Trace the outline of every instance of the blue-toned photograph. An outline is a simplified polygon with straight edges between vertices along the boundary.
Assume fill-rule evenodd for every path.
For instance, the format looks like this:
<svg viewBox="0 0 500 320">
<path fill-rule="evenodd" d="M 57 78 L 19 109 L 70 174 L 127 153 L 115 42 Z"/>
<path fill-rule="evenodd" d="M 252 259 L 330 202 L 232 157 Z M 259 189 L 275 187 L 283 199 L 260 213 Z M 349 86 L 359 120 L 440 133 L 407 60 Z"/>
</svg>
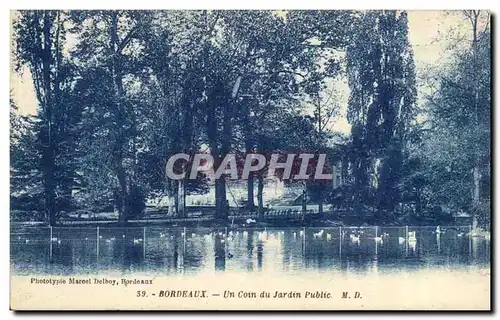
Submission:
<svg viewBox="0 0 500 320">
<path fill-rule="evenodd" d="M 10 163 L 10 277 L 26 278 L 40 290 L 54 279 L 67 279 L 68 283 L 83 280 L 96 285 L 137 286 L 137 297 L 197 294 L 196 299 L 220 299 L 255 298 L 227 290 L 181 293 L 153 292 L 141 278 L 165 279 L 171 277 L 228 279 L 235 276 L 254 280 L 271 278 L 311 279 L 309 291 L 296 290 L 301 299 L 331 299 L 348 309 L 373 308 L 378 283 L 400 283 L 409 298 L 413 289 L 420 291 L 414 303 L 376 304 L 386 309 L 489 309 L 491 241 L 491 135 L 493 106 L 491 96 L 491 20 L 490 11 L 288 10 L 11 10 Z M 422 297 L 433 292 L 433 279 L 442 279 L 443 290 L 462 290 L 472 293 L 468 301 L 450 299 L 448 304 L 426 302 Z M 373 289 L 349 288 L 313 289 L 323 281 L 324 286 L 335 278 L 351 284 L 361 279 Z M 279 293 L 268 284 L 271 298 L 299 299 L 294 292 Z M 301 300 L 302 309 L 340 309 L 339 305 L 309 306 Z"/>
</svg>

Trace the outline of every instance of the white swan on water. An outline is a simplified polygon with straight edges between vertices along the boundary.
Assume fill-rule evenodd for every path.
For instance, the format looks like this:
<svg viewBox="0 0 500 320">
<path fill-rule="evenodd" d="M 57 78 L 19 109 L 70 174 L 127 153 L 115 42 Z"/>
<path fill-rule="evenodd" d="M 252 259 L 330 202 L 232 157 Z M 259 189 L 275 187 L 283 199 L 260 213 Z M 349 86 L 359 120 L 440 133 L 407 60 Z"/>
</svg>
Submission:
<svg viewBox="0 0 500 320">
<path fill-rule="evenodd" d="M 360 236 L 358 235 L 350 234 L 350 240 L 354 243 L 358 243 L 359 245 L 360 241 Z"/>
<path fill-rule="evenodd" d="M 318 232 L 313 234 L 314 239 L 315 238 L 319 238 L 323 236 L 324 230 L 322 229 Z"/>
<path fill-rule="evenodd" d="M 411 231 L 409 232 L 408 233 L 408 241 L 416 241 L 416 231 Z"/>
</svg>

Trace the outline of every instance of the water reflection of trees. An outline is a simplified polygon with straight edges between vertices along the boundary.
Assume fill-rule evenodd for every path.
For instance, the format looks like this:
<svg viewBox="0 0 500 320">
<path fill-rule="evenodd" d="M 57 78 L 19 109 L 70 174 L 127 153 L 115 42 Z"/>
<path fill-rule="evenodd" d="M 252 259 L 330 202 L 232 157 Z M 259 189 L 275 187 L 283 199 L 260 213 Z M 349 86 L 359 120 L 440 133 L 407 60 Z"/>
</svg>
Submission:
<svg viewBox="0 0 500 320">
<path fill-rule="evenodd" d="M 257 244 L 257 268 L 259 271 L 262 270 L 263 265 L 263 261 L 264 245 L 263 241 L 259 240 Z"/>
<path fill-rule="evenodd" d="M 253 230 L 252 230 L 248 232 L 248 235 L 246 241 L 247 260 L 246 265 L 246 270 L 249 271 L 253 271 L 253 261 L 254 241 L 254 234 Z"/>
<path fill-rule="evenodd" d="M 21 241 L 15 236 L 11 242 L 11 258 L 13 265 L 56 274 L 90 273 L 105 270 L 118 270 L 129 272 L 141 270 L 148 272 L 175 273 L 187 270 L 198 272 L 206 268 L 214 268 L 218 271 L 244 270 L 251 272 L 273 268 L 287 272 L 294 269 L 333 270 L 362 273 L 373 272 L 375 266 L 376 270 L 411 269 L 439 266 L 448 267 L 456 265 L 489 264 L 490 254 L 490 242 L 480 239 L 461 236 L 451 232 L 437 235 L 427 231 L 417 231 L 418 239 L 414 247 L 399 242 L 397 235 L 389 237 L 377 245 L 373 239 L 361 239 L 358 244 L 345 237 L 341 246 L 339 236 L 330 234 L 328 238 L 315 236 L 313 230 L 305 232 L 305 241 L 298 230 L 268 231 L 265 238 L 259 231 L 235 232 L 228 235 L 222 234 L 211 234 L 195 231 L 184 234 L 182 230 L 164 230 L 146 229 L 146 242 L 136 241 L 144 235 L 142 229 L 102 231 L 99 243 L 99 254 L 97 254 L 97 240 L 95 230 L 80 232 L 76 230 L 56 233 L 52 242 L 47 235 L 44 240 Z"/>
<path fill-rule="evenodd" d="M 74 252 L 72 242 L 68 241 L 63 242 L 59 243 L 56 242 L 52 244 L 52 256 L 49 262 L 54 265 L 55 268 L 57 268 L 59 274 L 72 274 L 74 270 L 73 266 Z"/>
<path fill-rule="evenodd" d="M 146 234 L 146 247 L 145 262 L 149 267 L 162 272 L 175 273 L 182 269 L 183 263 L 183 249 L 181 246 L 181 231 L 176 230 L 151 229 Z"/>
<path fill-rule="evenodd" d="M 179 238 L 179 248 L 183 249 L 183 268 L 188 268 L 194 270 L 200 270 L 204 264 L 205 260 L 205 253 L 207 250 L 205 239 L 203 234 L 195 233 L 188 230 L 184 236 Z M 180 242 L 184 240 L 184 245 Z"/>
<path fill-rule="evenodd" d="M 220 271 L 224 271 L 226 267 L 226 257 L 225 242 L 222 235 L 216 234 L 215 237 L 214 242 L 215 264 L 215 270 Z"/>
</svg>

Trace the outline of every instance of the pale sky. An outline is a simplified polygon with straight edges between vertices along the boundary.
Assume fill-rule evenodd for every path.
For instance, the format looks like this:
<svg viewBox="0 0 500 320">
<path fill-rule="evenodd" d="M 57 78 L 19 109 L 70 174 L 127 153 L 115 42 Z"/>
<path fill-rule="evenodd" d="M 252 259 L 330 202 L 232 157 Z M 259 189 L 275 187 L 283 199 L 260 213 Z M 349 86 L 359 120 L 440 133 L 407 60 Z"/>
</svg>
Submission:
<svg viewBox="0 0 500 320">
<path fill-rule="evenodd" d="M 417 79 L 420 71 L 427 65 L 438 65 L 446 55 L 446 46 L 445 41 L 437 41 L 448 33 L 451 28 L 460 29 L 467 28 L 468 26 L 461 16 L 455 12 L 451 14 L 443 11 L 408 11 L 409 25 L 409 39 L 414 51 L 414 56 L 417 73 Z M 30 73 L 28 69 L 24 68 L 23 76 L 13 73 L 11 75 L 11 88 L 14 99 L 19 107 L 20 113 L 26 115 L 35 113 L 37 104 Z M 327 127 L 334 131 L 338 131 L 346 133 L 350 133 L 350 127 L 347 121 L 346 116 L 348 92 L 348 87 L 346 83 L 339 82 L 336 87 L 340 95 L 341 112 L 332 121 Z"/>
</svg>

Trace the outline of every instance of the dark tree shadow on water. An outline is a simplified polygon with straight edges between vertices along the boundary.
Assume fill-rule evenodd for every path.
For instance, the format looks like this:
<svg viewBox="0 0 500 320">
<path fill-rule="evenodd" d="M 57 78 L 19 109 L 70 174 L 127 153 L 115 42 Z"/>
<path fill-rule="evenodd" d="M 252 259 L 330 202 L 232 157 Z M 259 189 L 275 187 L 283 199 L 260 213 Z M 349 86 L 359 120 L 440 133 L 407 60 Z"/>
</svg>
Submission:
<svg viewBox="0 0 500 320">
<path fill-rule="evenodd" d="M 254 247 L 253 240 L 253 231 L 249 231 L 248 233 L 247 240 L 247 271 L 253 271 L 253 251 Z"/>
<path fill-rule="evenodd" d="M 217 234 L 215 237 L 214 247 L 215 257 L 215 270 L 220 271 L 225 271 L 225 262 L 226 264 L 225 258 L 226 260 L 225 251 L 225 241 L 222 236 L 221 236 Z"/>
<path fill-rule="evenodd" d="M 257 245 L 257 267 L 259 271 L 262 270 L 263 260 L 263 242 L 261 241 L 259 241 Z"/>
<path fill-rule="evenodd" d="M 136 269 L 140 268 L 144 260 L 143 255 L 143 244 L 135 244 L 132 239 L 125 242 L 124 251 L 123 268 L 131 270 L 132 269 Z"/>
<path fill-rule="evenodd" d="M 73 274 L 74 269 L 73 260 L 74 253 L 73 246 L 70 242 L 63 242 L 59 244 L 57 242 L 52 244 L 52 256 L 49 256 L 49 265 L 50 263 L 49 269 L 59 269 L 59 272 L 55 272 L 57 273 L 64 274 L 68 275 Z"/>
</svg>

